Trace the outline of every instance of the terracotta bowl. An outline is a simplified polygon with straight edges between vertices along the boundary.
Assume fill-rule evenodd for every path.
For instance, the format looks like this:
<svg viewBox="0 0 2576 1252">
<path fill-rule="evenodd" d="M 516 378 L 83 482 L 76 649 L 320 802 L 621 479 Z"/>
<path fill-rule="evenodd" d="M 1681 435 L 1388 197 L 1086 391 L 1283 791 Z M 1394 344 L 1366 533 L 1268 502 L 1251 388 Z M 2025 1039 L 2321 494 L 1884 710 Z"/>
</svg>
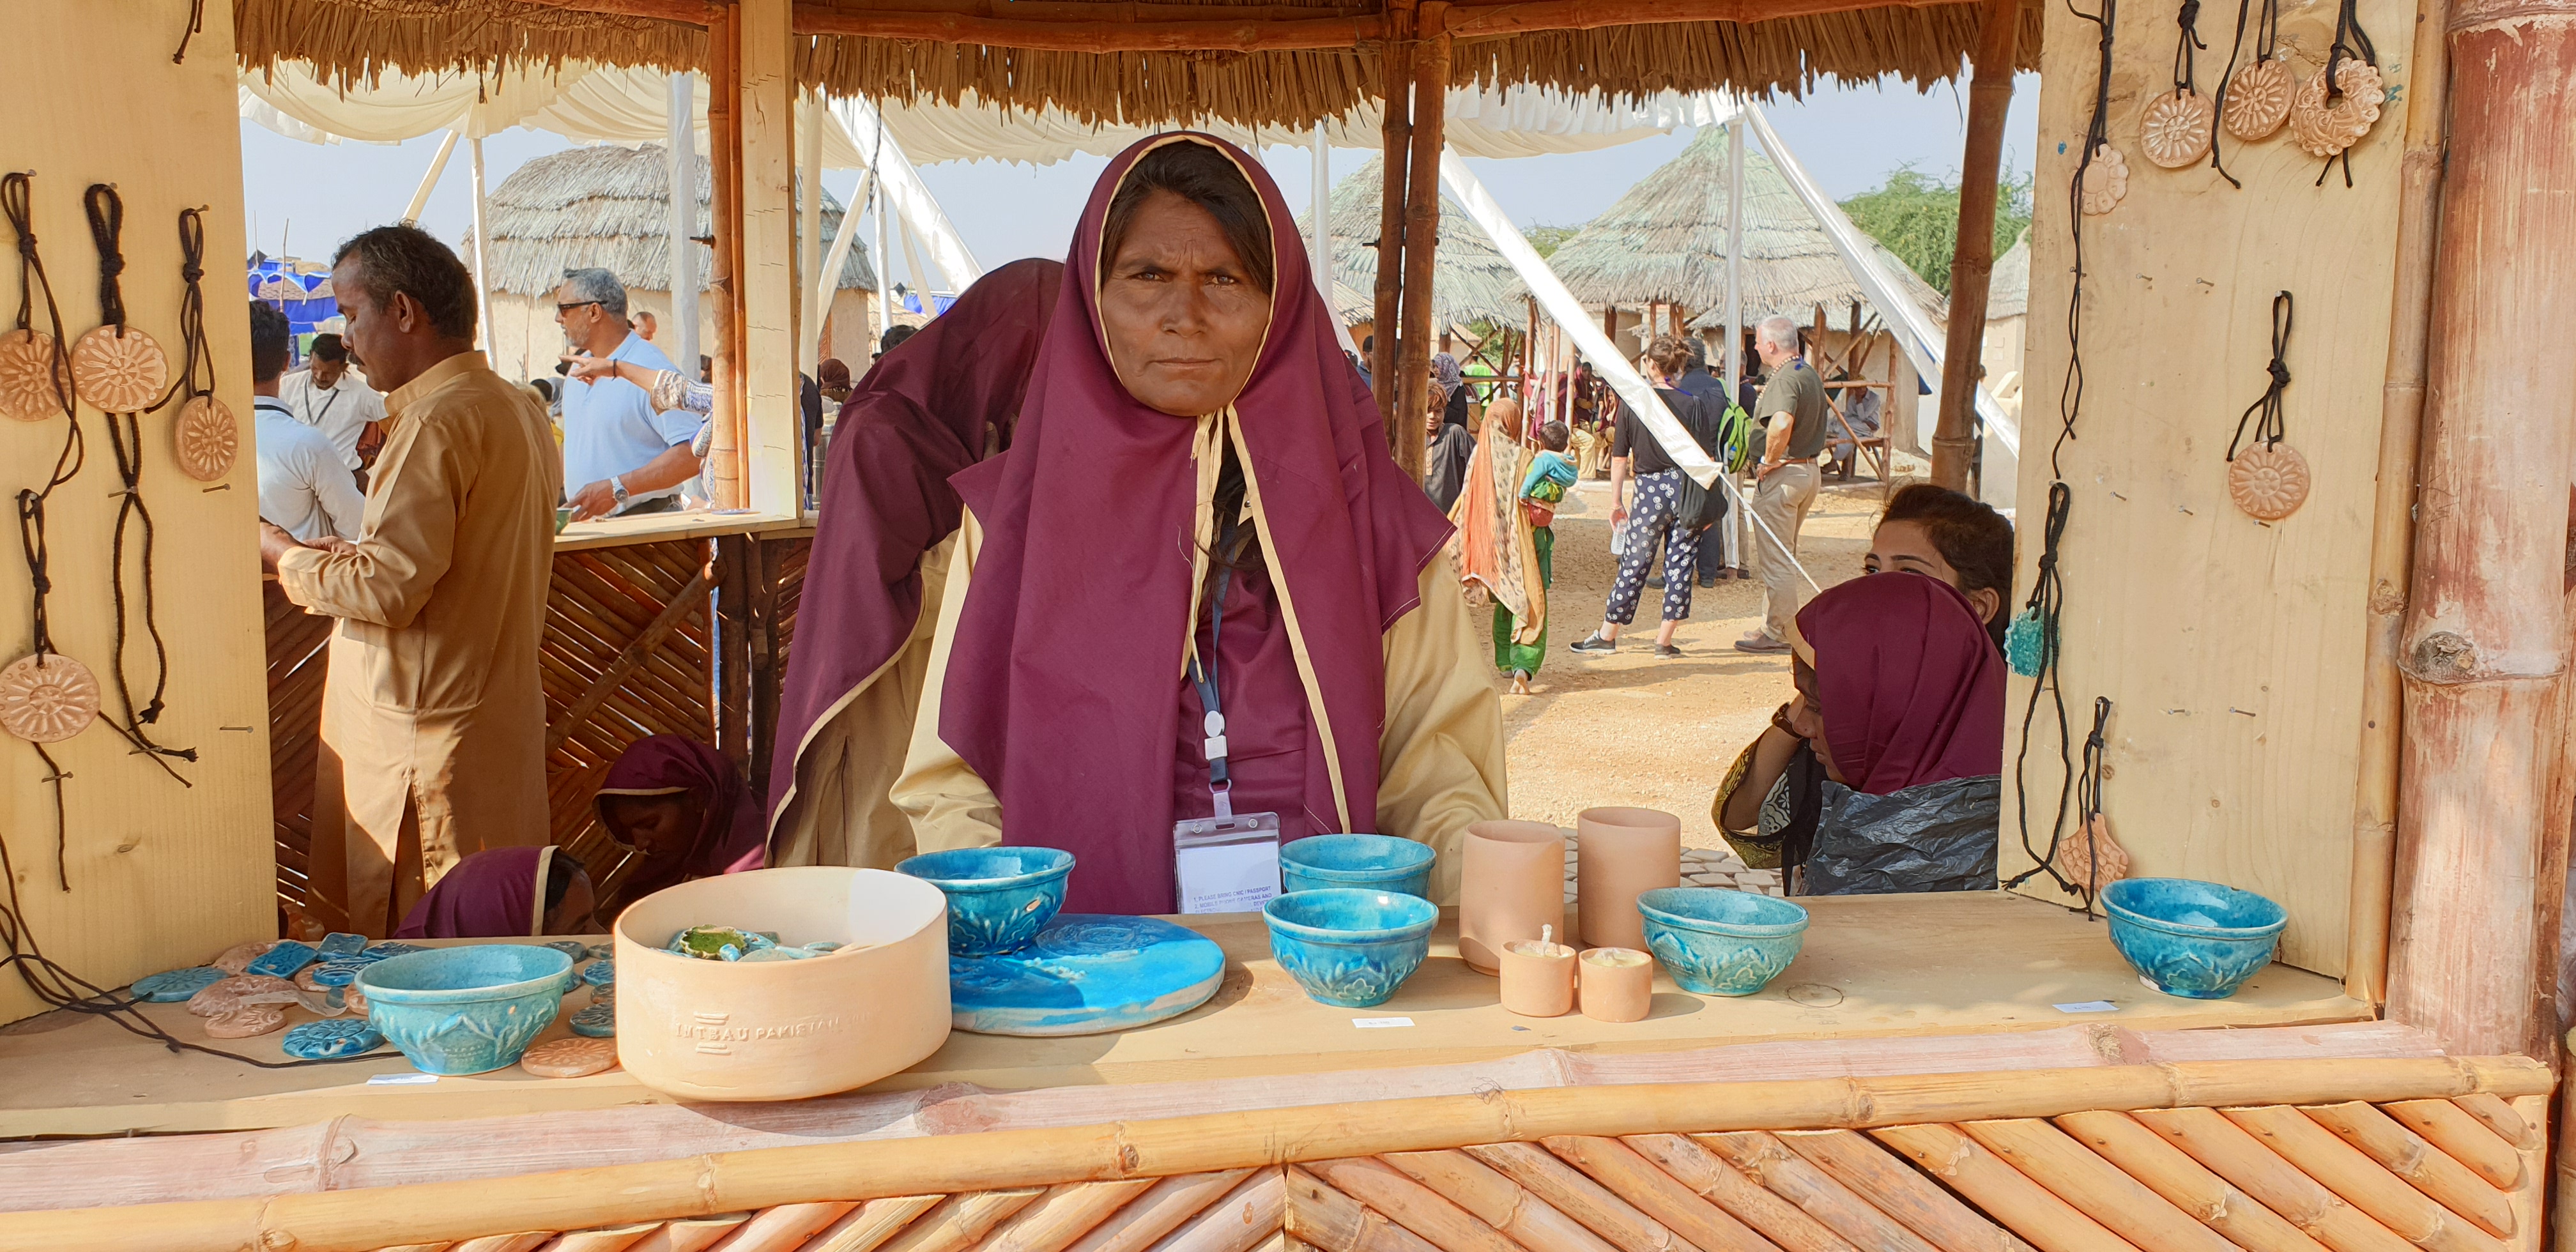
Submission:
<svg viewBox="0 0 2576 1252">
<path fill-rule="evenodd" d="M 715 1101 L 783 1100 L 835 1093 L 865 1085 L 914 1065 L 943 1045 L 951 1025 L 945 897 L 936 886 L 899 873 L 843 867 L 803 867 L 752 871 L 687 882 L 650 895 L 622 912 L 614 926 L 617 1038 L 622 1066 L 648 1087 L 687 1099 Z M 724 925 L 776 933 L 782 945 L 841 942 L 844 949 L 812 959 L 750 963 L 707 961 L 662 951 L 677 932 L 694 925 Z"/>
</svg>

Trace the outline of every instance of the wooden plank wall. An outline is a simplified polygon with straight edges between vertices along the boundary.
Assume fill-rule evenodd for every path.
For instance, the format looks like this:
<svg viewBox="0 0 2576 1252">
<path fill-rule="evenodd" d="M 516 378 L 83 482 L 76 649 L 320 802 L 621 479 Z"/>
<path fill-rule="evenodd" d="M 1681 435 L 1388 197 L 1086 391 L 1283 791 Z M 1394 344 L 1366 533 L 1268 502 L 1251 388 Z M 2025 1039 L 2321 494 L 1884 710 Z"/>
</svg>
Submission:
<svg viewBox="0 0 2576 1252">
<path fill-rule="evenodd" d="M 219 484 L 188 480 L 175 461 L 171 410 L 141 419 L 142 490 L 157 526 L 153 573 L 170 679 L 154 739 L 200 753 L 196 763 L 173 762 L 186 786 L 132 751 L 108 725 L 96 724 L 51 750 L 66 773 L 68 893 L 56 876 L 54 789 L 32 747 L 0 735 L 0 836 L 10 848 L 24 921 L 47 954 L 83 978 L 111 987 L 274 929 L 267 738 L 260 656 L 261 625 L 246 307 L 234 264 L 246 253 L 231 21 L 208 20 L 179 65 L 171 59 L 192 19 L 189 0 L 138 0 L 110 5 L 38 0 L 0 5 L 0 45 L 17 50 L 0 119 L 0 170 L 34 171 L 33 226 L 70 336 L 100 324 L 99 261 L 81 206 L 88 184 L 114 183 L 124 203 L 122 292 L 130 323 L 155 337 L 176 370 L 182 353 L 179 210 L 204 208 L 205 328 L 222 400 L 241 427 L 241 455 Z M 115 613 L 108 574 L 119 478 L 101 414 L 82 405 L 89 459 L 49 504 L 51 627 L 56 648 L 92 668 L 118 709 L 110 668 Z M 0 423 L 0 495 L 42 486 L 67 436 L 64 417 Z M 13 538 L 0 561 L 0 664 L 31 652 L 30 578 Z M 0 1023 L 41 1008 L 13 974 L 0 974 Z M 12 237 L 10 262 L 0 266 L 0 318 L 9 318 L 22 296 Z M 131 639 L 129 673 L 151 683 L 151 647 Z M 138 591 L 140 564 L 129 533 L 128 594 Z"/>
<path fill-rule="evenodd" d="M 2280 957 L 2299 967 L 2338 976 L 2344 961 L 2376 451 L 2390 317 L 2400 154 L 2414 12 L 2405 0 L 2359 0 L 2360 21 L 2375 40 L 2390 99 L 2351 157 L 2352 188 L 2281 134 L 2251 146 L 2225 140 L 2226 165 L 2245 185 L 2236 191 L 2205 165 L 2171 172 L 2149 163 L 2139 142 L 2142 107 L 2169 86 L 2178 32 L 2174 6 L 2119 6 L 2107 130 L 2129 168 L 2128 194 L 2109 215 L 2084 217 L 2083 406 L 2074 437 L 2056 455 L 2073 500 L 2061 554 L 2066 603 L 2062 692 L 2079 753 L 2099 696 L 2114 701 L 2105 760 L 2105 812 L 2140 873 L 2217 880 L 2272 896 L 2291 914 Z M 2053 10 L 2044 47 L 2020 500 L 2019 594 L 2027 595 L 2037 569 L 2068 350 L 2073 257 L 2068 192 L 2095 101 L 2098 27 Z M 2241 413 L 2266 390 L 2272 297 L 2286 288 L 2297 301 L 2286 408 L 2288 440 L 2310 463 L 2314 490 L 2301 510 L 2277 524 L 2258 523 L 2231 504 L 2224 457 Z M 2044 850 L 2060 787 L 2057 728 L 2045 699 L 2027 745 L 2031 839 Z M 2333 36 L 2335 5 L 2282 5 L 2281 40 L 2301 78 L 2317 73 Z M 2031 864 L 2017 837 L 2011 773 L 2032 682 L 2017 678 L 2010 687 L 2003 867 L 2008 876 Z M 2212 6 L 2200 14 L 2199 90 L 2213 95 L 2234 37 L 2230 12 Z"/>
</svg>

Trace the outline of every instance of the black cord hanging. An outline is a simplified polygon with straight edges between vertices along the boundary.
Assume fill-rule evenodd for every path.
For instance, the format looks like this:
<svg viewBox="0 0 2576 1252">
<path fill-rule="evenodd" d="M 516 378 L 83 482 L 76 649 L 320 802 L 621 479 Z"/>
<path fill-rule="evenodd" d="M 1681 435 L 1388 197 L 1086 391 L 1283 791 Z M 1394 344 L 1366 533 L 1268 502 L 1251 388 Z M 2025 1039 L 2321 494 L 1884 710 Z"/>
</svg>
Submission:
<svg viewBox="0 0 2576 1252">
<path fill-rule="evenodd" d="M 2236 75 L 2243 47 L 2251 0 L 2240 0 L 2230 55 L 2215 94 L 2216 110 L 2211 138 L 2210 166 L 2234 188 L 2242 190 L 2242 183 L 2224 167 L 2220 141 L 2227 132 L 2226 120 L 2229 97 L 2236 84 Z M 2262 0 L 2262 11 L 2257 23 L 2257 64 L 2270 60 L 2277 35 L 2277 0 Z"/>
<path fill-rule="evenodd" d="M 117 327 L 120 336 L 128 323 L 121 295 L 121 276 L 125 266 L 120 243 L 123 209 L 121 197 L 111 184 L 92 184 L 84 194 L 84 207 L 99 256 L 99 303 L 102 324 Z"/>
<path fill-rule="evenodd" d="M 2107 145 L 2117 0 L 2103 0 L 2099 15 L 2085 14 L 2068 4 L 2068 11 L 2077 18 L 2095 23 L 2099 30 L 2097 79 L 2092 112 L 2077 168 L 2070 182 L 2068 207 L 2073 249 L 2073 278 L 2069 308 L 2069 360 L 2061 391 L 2061 431 L 2050 452 L 2052 479 L 2060 477 L 2059 455 L 2065 442 L 2075 438 L 2075 421 L 2080 410 L 2085 382 L 2081 355 L 2082 293 L 2085 276 L 2083 187 L 2098 151 Z"/>
<path fill-rule="evenodd" d="M 2360 60 L 2377 70 L 2378 62 L 2374 43 L 2360 25 L 2357 0 L 2340 0 L 2335 35 L 2322 73 L 2326 87 L 2325 100 L 2329 109 L 2338 106 L 2344 98 L 2339 72 L 2347 60 Z M 2314 185 L 2320 187 L 2337 161 L 2342 161 L 2345 187 L 2353 187 L 2350 160 L 2350 144 L 2333 156 L 2327 157 Z"/>
<path fill-rule="evenodd" d="M 2025 605 L 2024 618 L 2035 622 L 2038 630 L 2038 664 L 2024 714 L 2020 748 L 2015 761 L 2015 813 L 2021 847 L 2036 863 L 2004 884 L 2008 889 L 2044 872 L 2069 894 L 2082 894 L 2056 870 L 2054 863 L 2069 814 L 2069 803 L 2077 776 L 2059 669 L 2064 592 L 2059 566 L 2063 536 L 2071 505 L 2071 489 L 2062 481 L 2051 483 L 2035 586 Z M 2034 847 L 2030 833 L 2026 780 L 2030 736 L 2043 694 L 2053 701 L 2059 737 L 2059 753 L 2063 766 L 2060 795 L 2045 850 Z"/>
<path fill-rule="evenodd" d="M 184 286 L 180 312 L 183 351 L 181 375 L 150 411 L 157 412 L 172 402 L 212 395 L 216 386 L 215 363 L 204 328 L 204 299 L 201 283 L 204 276 L 205 233 L 201 208 L 180 209 L 177 228 L 182 257 L 181 274 Z M 202 386 L 198 373 L 203 366 Z"/>
<path fill-rule="evenodd" d="M 189 24 L 183 31 L 183 36 L 172 58 L 173 64 L 182 64 L 193 37 L 203 31 L 205 0 L 191 0 L 191 6 Z"/>
<path fill-rule="evenodd" d="M 2104 835 L 2098 823 L 2101 816 L 2108 720 L 2114 704 L 2108 697 L 2097 697 L 2093 723 L 2082 750 L 2082 763 L 2077 785 L 2077 824 L 2086 834 L 2087 861 L 2084 880 L 2079 886 L 2086 917 L 2092 918 L 2101 882 L 2101 854 Z"/>
<path fill-rule="evenodd" d="M 2293 297 L 2286 289 L 2277 293 L 2272 304 L 2272 356 L 2267 368 L 2269 384 L 2263 395 L 2242 414 L 2226 456 L 2227 461 L 2234 462 L 2245 439 L 2249 421 L 2253 423 L 2255 440 L 2267 447 L 2279 444 L 2286 436 L 2283 406 L 2284 394 L 2292 379 L 2285 360 L 2293 319 Z"/>
</svg>

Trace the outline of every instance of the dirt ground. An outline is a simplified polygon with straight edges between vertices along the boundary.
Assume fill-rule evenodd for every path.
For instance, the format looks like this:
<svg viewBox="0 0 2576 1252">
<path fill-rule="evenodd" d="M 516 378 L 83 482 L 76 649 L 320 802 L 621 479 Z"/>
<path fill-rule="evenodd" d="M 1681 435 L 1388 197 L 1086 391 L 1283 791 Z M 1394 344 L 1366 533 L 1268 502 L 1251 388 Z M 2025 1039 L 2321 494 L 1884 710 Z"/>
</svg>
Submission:
<svg viewBox="0 0 2576 1252">
<path fill-rule="evenodd" d="M 1764 612 L 1761 583 L 1735 579 L 1695 590 L 1691 616 L 1678 630 L 1679 659 L 1657 659 L 1652 646 L 1661 594 L 1650 589 L 1614 655 L 1577 654 L 1567 649 L 1598 626 L 1616 565 L 1611 553 L 1607 482 L 1586 480 L 1557 515 L 1547 659 L 1527 696 L 1503 694 L 1512 816 L 1571 826 L 1578 811 L 1595 805 L 1637 805 L 1680 814 L 1685 846 L 1723 848 L 1708 812 L 1724 769 L 1790 693 L 1788 657 L 1735 652 L 1733 642 L 1759 625 Z M 1810 572 L 1825 587 L 1859 574 L 1880 499 L 1880 484 L 1866 479 L 1825 485 L 1804 527 L 1799 556 Z"/>
</svg>

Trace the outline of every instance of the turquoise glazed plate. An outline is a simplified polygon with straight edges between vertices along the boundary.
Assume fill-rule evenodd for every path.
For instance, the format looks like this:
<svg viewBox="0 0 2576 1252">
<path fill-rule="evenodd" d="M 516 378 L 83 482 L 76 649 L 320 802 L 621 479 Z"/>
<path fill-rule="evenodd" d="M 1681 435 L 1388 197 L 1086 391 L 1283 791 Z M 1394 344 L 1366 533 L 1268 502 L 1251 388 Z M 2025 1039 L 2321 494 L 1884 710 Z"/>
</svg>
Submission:
<svg viewBox="0 0 2576 1252">
<path fill-rule="evenodd" d="M 1186 928 L 1150 917 L 1059 914 L 1020 951 L 994 955 L 950 958 L 953 1025 L 956 1029 L 983 1034 L 1038 1037 L 1084 1035 L 1135 1028 L 1185 1013 L 1209 1000 L 1223 980 L 1224 956 L 1218 944 Z"/>
</svg>

